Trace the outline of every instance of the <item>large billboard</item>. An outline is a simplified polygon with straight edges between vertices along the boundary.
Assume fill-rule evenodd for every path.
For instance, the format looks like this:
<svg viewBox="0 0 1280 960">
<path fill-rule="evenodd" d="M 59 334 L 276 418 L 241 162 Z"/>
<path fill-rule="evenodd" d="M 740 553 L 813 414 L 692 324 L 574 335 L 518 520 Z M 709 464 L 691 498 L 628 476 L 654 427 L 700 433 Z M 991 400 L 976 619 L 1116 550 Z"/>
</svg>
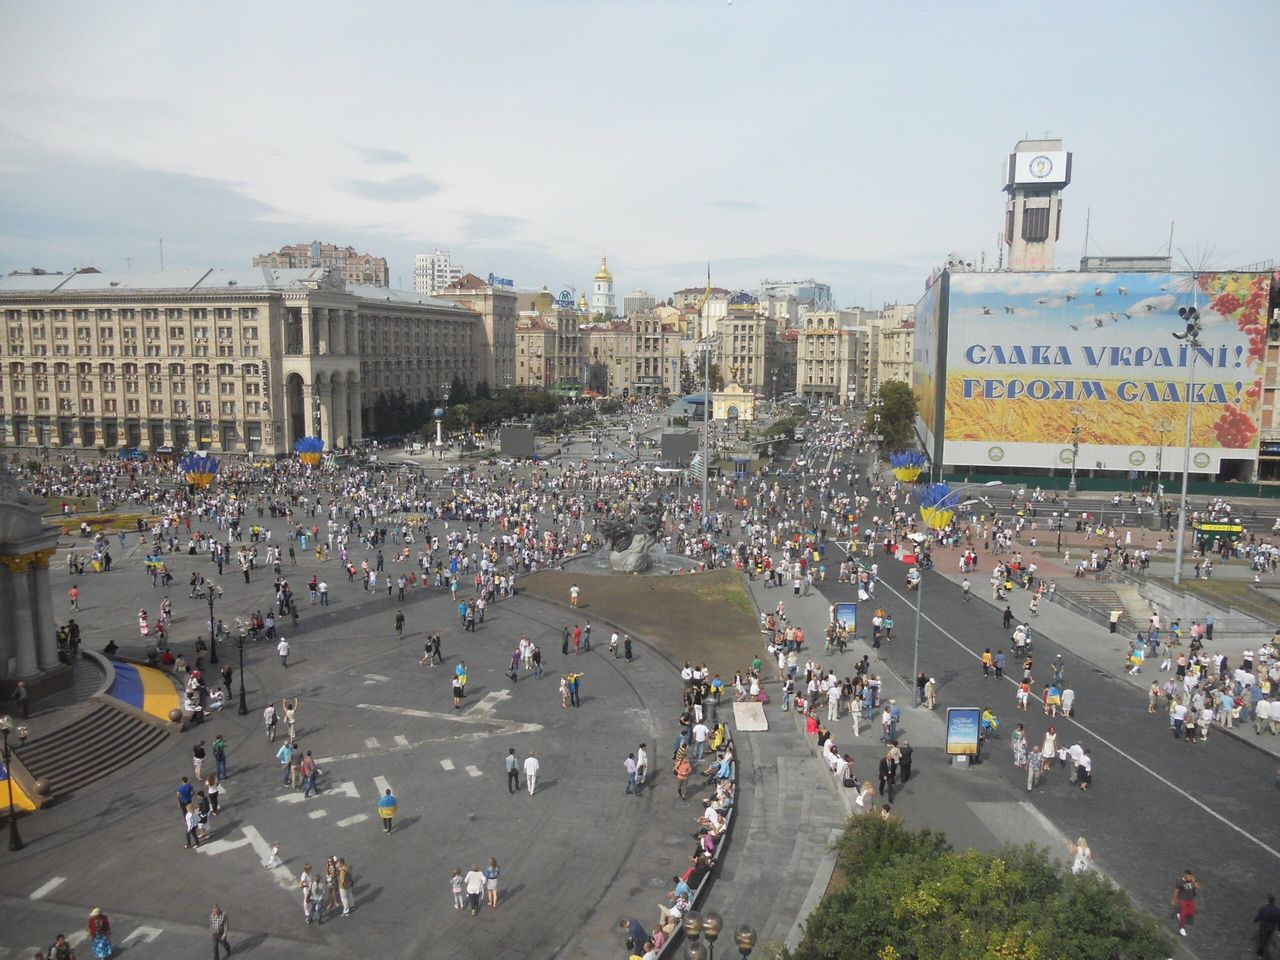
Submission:
<svg viewBox="0 0 1280 960">
<path fill-rule="evenodd" d="M 917 399 L 918 427 L 924 447 L 931 458 L 937 460 L 941 457 L 941 435 L 939 428 L 943 410 L 939 376 L 944 372 L 940 362 L 945 350 L 945 343 L 942 316 L 947 298 L 948 273 L 944 272 L 932 280 L 924 296 L 917 304 L 915 312 L 915 330 L 913 340 L 913 388 Z"/>
<path fill-rule="evenodd" d="M 955 273 L 944 287 L 939 338 L 944 358 L 944 464 L 1065 469 L 1071 467 L 1073 428 L 1079 427 L 1078 469 L 1153 471 L 1162 446 L 1166 471 L 1180 468 L 1188 399 L 1192 406 L 1192 471 L 1216 474 L 1223 460 L 1255 460 L 1257 446 L 1268 278 L 1265 274 L 1055 273 Z M 1197 305 L 1203 326 L 1198 351 L 1173 335 L 1186 329 L 1177 309 Z"/>
</svg>

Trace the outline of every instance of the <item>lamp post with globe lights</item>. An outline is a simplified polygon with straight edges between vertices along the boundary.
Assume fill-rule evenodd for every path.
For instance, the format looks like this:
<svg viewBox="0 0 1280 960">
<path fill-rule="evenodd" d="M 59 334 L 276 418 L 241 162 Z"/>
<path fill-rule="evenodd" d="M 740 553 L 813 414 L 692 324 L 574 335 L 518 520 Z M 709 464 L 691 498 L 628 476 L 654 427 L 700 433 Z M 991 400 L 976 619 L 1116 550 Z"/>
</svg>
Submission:
<svg viewBox="0 0 1280 960">
<path fill-rule="evenodd" d="M 723 918 L 718 912 L 709 911 L 703 916 L 691 911 L 685 914 L 681 925 L 687 940 L 684 950 L 684 960 L 714 960 L 714 950 L 715 944 L 723 930 L 724 924 Z M 744 959 L 750 955 L 757 943 L 757 932 L 751 927 L 744 924 L 735 931 L 734 938 L 739 952 Z M 702 942 L 703 936 L 707 942 Z"/>
<path fill-rule="evenodd" d="M 239 656 L 239 698 L 238 715 L 245 716 L 249 713 L 246 702 L 245 681 L 243 656 L 246 633 L 242 620 L 237 619 L 238 632 L 237 645 Z"/>
<path fill-rule="evenodd" d="M 1181 583 L 1187 508 L 1187 501 L 1193 422 L 1193 403 L 1195 380 L 1195 365 L 1200 345 L 1199 337 L 1203 329 L 1197 307 L 1193 306 L 1179 308 L 1179 316 L 1185 323 L 1185 331 L 1171 334 L 1175 339 L 1187 341 L 1191 356 L 1187 394 L 1187 408 L 1183 466 L 1176 541 L 1175 546 L 1175 562 L 1172 580 L 1175 586 Z"/>
<path fill-rule="evenodd" d="M 17 825 L 13 786 L 12 755 L 9 739 L 11 730 L 14 730 L 12 718 L 7 715 L 0 717 L 0 734 L 4 738 L 0 753 L 3 759 L 6 779 L 8 783 L 9 850 L 15 852 L 23 849 L 24 844 L 20 837 Z M 15 732 L 19 742 L 24 742 L 28 735 L 28 728 L 24 725 L 17 725 Z"/>
</svg>

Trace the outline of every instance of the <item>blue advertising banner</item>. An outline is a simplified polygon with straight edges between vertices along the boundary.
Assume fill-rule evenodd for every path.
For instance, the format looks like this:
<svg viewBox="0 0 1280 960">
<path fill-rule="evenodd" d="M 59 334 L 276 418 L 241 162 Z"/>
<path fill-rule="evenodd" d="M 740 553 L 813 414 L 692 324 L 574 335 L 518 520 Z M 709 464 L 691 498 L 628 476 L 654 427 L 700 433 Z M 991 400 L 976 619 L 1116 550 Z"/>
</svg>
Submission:
<svg viewBox="0 0 1280 960">
<path fill-rule="evenodd" d="M 961 755 L 977 756 L 979 750 L 979 740 L 981 711 L 977 708 L 948 708 L 946 726 L 946 754 L 950 756 Z"/>
<path fill-rule="evenodd" d="M 834 623 L 843 630 L 851 634 L 855 633 L 856 623 L 856 614 L 857 604 L 852 602 L 843 602 L 834 604 L 833 613 Z"/>
</svg>

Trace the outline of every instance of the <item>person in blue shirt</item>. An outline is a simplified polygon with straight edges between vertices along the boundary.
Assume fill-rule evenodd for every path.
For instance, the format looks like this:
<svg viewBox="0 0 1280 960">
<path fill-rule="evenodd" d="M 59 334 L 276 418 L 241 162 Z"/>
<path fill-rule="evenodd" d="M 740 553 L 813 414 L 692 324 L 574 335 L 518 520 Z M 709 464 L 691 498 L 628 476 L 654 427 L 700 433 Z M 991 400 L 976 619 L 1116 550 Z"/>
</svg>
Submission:
<svg viewBox="0 0 1280 960">
<path fill-rule="evenodd" d="M 189 782 L 188 777 L 181 777 L 181 782 L 176 792 L 181 812 L 185 814 L 187 807 L 191 804 L 193 796 L 193 788 Z"/>
</svg>

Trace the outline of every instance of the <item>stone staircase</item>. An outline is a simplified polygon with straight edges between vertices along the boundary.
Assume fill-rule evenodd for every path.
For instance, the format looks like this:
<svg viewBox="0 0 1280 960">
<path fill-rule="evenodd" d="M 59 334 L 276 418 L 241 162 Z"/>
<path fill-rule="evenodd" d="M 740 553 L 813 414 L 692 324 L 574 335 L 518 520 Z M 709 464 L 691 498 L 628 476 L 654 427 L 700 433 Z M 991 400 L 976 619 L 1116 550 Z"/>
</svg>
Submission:
<svg viewBox="0 0 1280 960">
<path fill-rule="evenodd" d="M 14 751 L 32 778 L 47 780 L 50 786 L 49 799 L 55 799 L 107 776 L 151 750 L 168 738 L 168 732 L 163 727 L 146 721 L 124 710 L 108 704 L 98 704 L 73 722 L 42 736 L 35 737 Z"/>
<path fill-rule="evenodd" d="M 1055 600 L 1090 620 L 1101 625 L 1109 625 L 1111 612 L 1117 609 L 1126 610 L 1120 620 L 1119 630 L 1127 634 L 1133 632 L 1133 616 L 1117 590 L 1108 584 L 1089 579 L 1073 580 L 1068 584 L 1059 583 L 1055 596 Z"/>
</svg>

